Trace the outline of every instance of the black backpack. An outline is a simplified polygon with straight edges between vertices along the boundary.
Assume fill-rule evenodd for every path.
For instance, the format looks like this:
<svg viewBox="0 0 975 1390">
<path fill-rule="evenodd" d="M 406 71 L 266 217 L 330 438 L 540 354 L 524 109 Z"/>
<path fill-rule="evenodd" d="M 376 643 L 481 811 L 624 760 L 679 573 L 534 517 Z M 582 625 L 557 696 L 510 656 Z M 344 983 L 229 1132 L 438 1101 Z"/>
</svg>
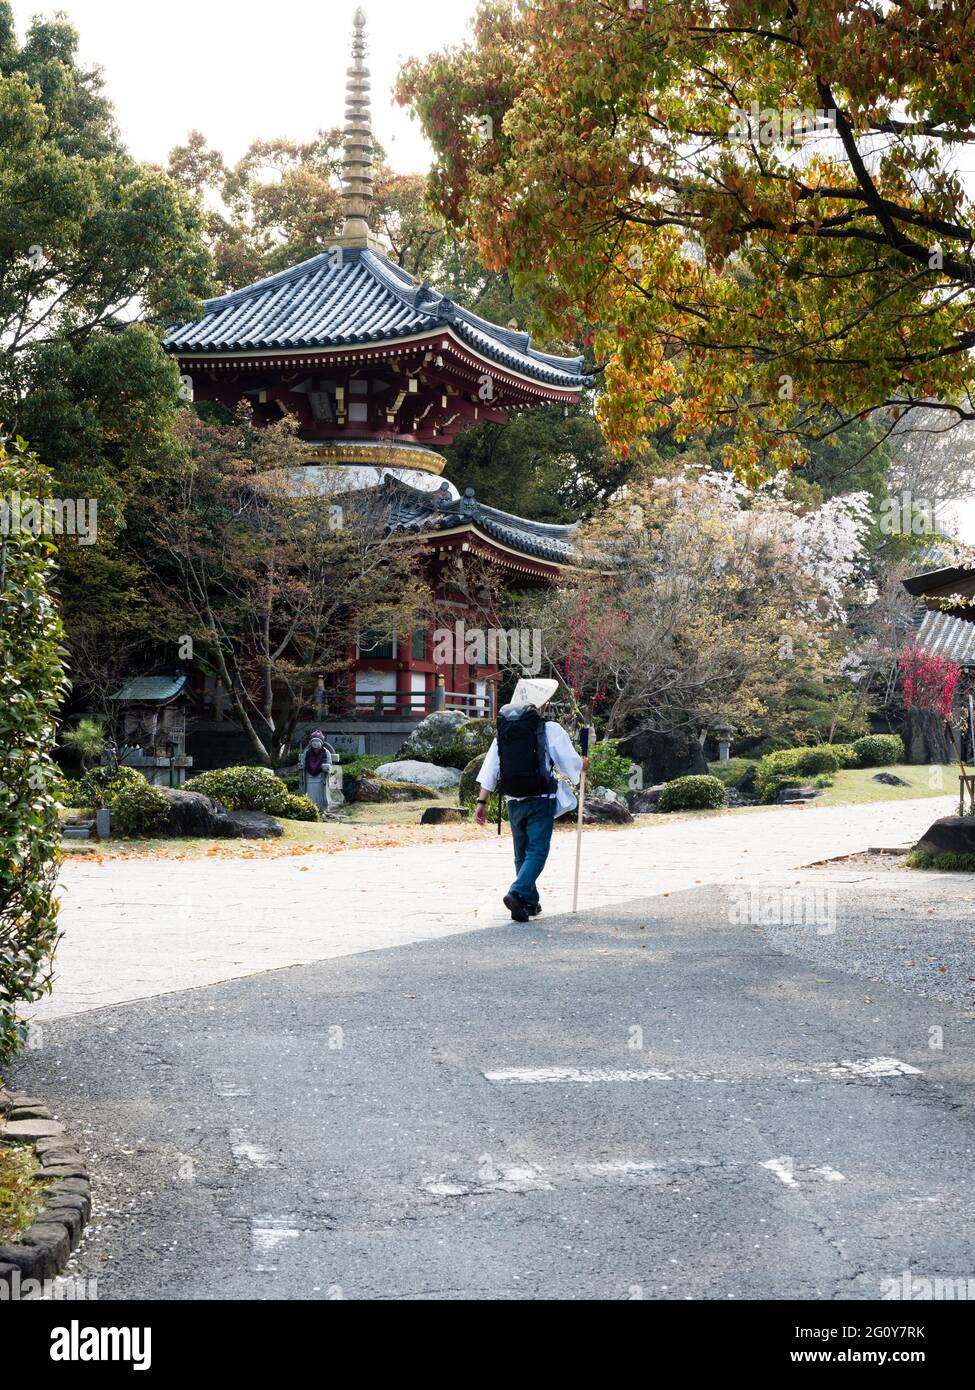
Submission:
<svg viewBox="0 0 975 1390">
<path fill-rule="evenodd" d="M 499 715 L 497 723 L 497 736 L 500 771 L 498 790 L 508 796 L 521 797 L 534 797 L 547 795 L 556 791 L 557 783 L 551 771 L 547 750 L 545 721 L 534 706 L 522 706 L 508 714 Z"/>
</svg>

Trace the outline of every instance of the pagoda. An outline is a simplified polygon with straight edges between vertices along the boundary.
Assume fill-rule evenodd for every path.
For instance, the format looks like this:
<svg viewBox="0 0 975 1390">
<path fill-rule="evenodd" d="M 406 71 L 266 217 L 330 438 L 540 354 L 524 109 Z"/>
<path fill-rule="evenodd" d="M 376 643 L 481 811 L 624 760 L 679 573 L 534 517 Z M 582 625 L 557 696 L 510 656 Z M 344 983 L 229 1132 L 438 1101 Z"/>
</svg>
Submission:
<svg viewBox="0 0 975 1390">
<path fill-rule="evenodd" d="M 199 320 L 170 327 L 163 346 L 177 359 L 187 392 L 233 410 L 247 401 L 258 424 L 291 415 L 305 449 L 301 490 L 320 486 L 323 492 L 381 488 L 393 528 L 423 545 L 439 597 L 460 614 L 470 605 L 470 557 L 489 566 L 515 588 L 550 583 L 572 563 L 571 527 L 538 523 L 483 505 L 442 478 L 442 449 L 462 430 L 486 421 L 504 424 L 511 412 L 546 403 L 575 404 L 587 383 L 582 357 L 561 357 L 536 350 L 528 334 L 484 320 L 392 262 L 370 225 L 375 172 L 362 9 L 354 17 L 344 136 L 342 231 L 322 254 L 207 303 Z M 446 704 L 491 716 L 498 665 L 445 669 L 434 660 L 432 633 L 417 633 L 356 652 L 353 718 L 362 736 L 364 719 L 373 719 L 383 737 L 358 738 L 362 751 L 392 751 L 410 721 Z"/>
</svg>

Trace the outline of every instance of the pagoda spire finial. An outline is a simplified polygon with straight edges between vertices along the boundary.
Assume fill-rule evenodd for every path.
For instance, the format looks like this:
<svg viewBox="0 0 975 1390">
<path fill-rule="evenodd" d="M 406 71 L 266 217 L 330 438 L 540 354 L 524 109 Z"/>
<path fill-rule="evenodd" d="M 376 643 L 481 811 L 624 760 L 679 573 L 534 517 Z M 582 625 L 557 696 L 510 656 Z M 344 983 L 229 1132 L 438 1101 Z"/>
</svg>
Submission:
<svg viewBox="0 0 975 1390">
<path fill-rule="evenodd" d="M 353 19 L 352 50 L 352 66 L 347 69 L 347 99 L 346 120 L 343 144 L 343 180 L 342 195 L 345 211 L 345 218 L 339 241 L 344 246 L 378 247 L 379 243 L 371 233 L 369 219 L 373 196 L 374 165 L 370 112 L 370 73 L 365 61 L 365 15 L 361 7 L 356 9 Z"/>
</svg>

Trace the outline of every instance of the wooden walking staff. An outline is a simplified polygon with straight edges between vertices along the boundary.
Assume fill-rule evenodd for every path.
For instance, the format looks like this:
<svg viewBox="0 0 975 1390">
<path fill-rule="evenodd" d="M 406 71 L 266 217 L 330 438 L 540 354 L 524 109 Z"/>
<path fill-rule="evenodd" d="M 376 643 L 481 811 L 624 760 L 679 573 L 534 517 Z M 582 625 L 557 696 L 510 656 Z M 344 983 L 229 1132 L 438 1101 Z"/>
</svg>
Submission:
<svg viewBox="0 0 975 1390">
<path fill-rule="evenodd" d="M 573 914 L 577 911 L 581 855 L 582 834 L 586 781 L 586 771 L 584 767 L 581 773 L 579 788 L 576 850 L 572 909 Z M 584 759 L 588 757 L 590 738 L 590 727 L 587 720 L 580 729 L 580 740 L 581 754 Z M 583 718 L 588 719 L 584 713 Z"/>
</svg>

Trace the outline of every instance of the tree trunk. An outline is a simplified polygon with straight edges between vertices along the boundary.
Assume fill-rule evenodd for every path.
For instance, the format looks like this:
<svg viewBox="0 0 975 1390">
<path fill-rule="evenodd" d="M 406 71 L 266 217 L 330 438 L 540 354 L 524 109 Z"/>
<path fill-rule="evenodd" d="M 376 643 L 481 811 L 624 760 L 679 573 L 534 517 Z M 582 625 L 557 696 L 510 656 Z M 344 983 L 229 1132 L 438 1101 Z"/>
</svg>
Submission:
<svg viewBox="0 0 975 1390">
<path fill-rule="evenodd" d="M 947 764 L 954 760 L 954 752 L 946 736 L 943 722 L 934 710 L 924 709 L 913 709 L 907 712 L 903 735 L 907 753 L 907 761 L 911 764 Z"/>
</svg>

